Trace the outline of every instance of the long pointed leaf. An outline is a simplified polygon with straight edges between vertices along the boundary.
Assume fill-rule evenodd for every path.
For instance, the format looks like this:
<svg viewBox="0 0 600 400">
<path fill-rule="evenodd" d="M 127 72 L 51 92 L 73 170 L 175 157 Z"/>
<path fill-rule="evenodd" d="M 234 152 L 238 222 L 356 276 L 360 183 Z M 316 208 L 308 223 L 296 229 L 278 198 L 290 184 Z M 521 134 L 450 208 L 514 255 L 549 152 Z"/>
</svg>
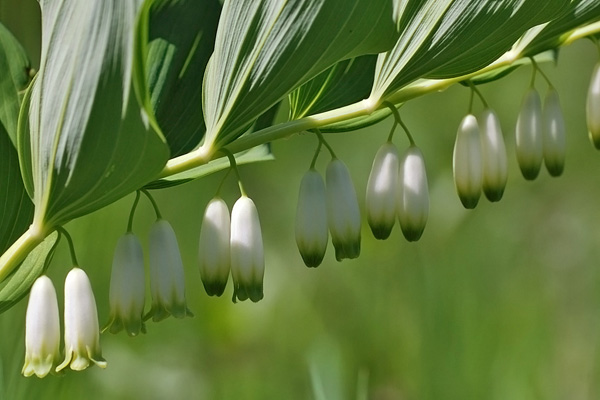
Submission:
<svg viewBox="0 0 600 400">
<path fill-rule="evenodd" d="M 40 225 L 59 225 L 106 205 L 142 186 L 158 174 L 168 159 L 168 148 L 162 137 L 147 127 L 131 89 L 133 28 L 140 2 L 136 0 L 109 0 L 91 3 L 74 0 L 44 0 L 42 4 L 42 57 L 40 70 L 32 89 L 28 124 L 20 123 L 19 150 L 21 158 L 31 161 L 31 169 L 24 168 L 25 180 L 33 182 L 33 196 L 36 209 L 34 223 Z"/>
<path fill-rule="evenodd" d="M 207 68 L 203 96 L 207 134 L 204 146 L 209 147 L 218 142 L 217 147 L 230 142 L 243 133 L 256 118 L 298 86 L 307 81 L 338 61 L 364 54 L 373 54 L 390 49 L 397 37 L 394 16 L 393 2 L 386 0 L 238 0 L 225 2 L 217 33 L 215 51 Z"/>
</svg>

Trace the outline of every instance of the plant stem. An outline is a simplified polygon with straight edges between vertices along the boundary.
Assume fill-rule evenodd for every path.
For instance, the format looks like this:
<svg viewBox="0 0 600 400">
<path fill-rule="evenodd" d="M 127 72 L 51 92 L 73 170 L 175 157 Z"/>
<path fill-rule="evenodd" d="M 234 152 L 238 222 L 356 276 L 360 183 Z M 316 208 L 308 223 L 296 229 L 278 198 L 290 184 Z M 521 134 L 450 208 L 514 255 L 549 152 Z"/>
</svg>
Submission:
<svg viewBox="0 0 600 400">
<path fill-rule="evenodd" d="M 65 236 L 66 240 L 67 240 L 71 258 L 72 262 L 74 266 L 79 266 L 77 259 L 73 241 L 72 238 L 68 232 L 61 226 L 57 228 L 57 230 L 61 235 Z"/>
<path fill-rule="evenodd" d="M 10 246 L 0 257 L 0 282 L 2 281 L 21 264 L 28 254 L 43 241 L 46 236 L 46 233 L 34 228 L 33 225 Z"/>
<path fill-rule="evenodd" d="M 330 154 L 333 159 L 337 159 L 337 157 L 333 149 L 327 142 L 320 131 L 321 130 L 316 129 L 315 131 L 318 138 L 321 143 L 326 147 Z"/>
<path fill-rule="evenodd" d="M 385 101 L 382 104 L 389 108 L 394 116 L 395 122 L 401 126 L 405 133 L 406 134 L 411 146 L 415 146 L 415 142 L 406 125 L 403 121 L 397 108 L 392 103 Z"/>
<path fill-rule="evenodd" d="M 485 99 L 481 92 L 471 80 L 466 81 L 469 85 L 473 93 L 474 92 L 478 96 L 482 103 L 484 107 L 484 108 L 488 108 L 488 104 Z"/>
<path fill-rule="evenodd" d="M 319 138 L 318 144 L 313 157 L 310 165 L 310 169 L 314 169 L 316 164 L 316 162 L 322 146 L 322 143 L 320 139 Z"/>
<path fill-rule="evenodd" d="M 140 190 L 136 190 L 136 196 L 131 209 L 128 221 L 127 230 L 128 233 L 132 233 L 133 227 L 133 222 L 134 216 L 140 197 Z"/>
<path fill-rule="evenodd" d="M 148 198 L 151 203 L 156 215 L 157 220 L 163 219 L 162 218 L 160 211 L 156 202 L 152 195 L 145 189 L 141 189 L 141 192 Z"/>
<path fill-rule="evenodd" d="M 237 178 L 238 182 L 239 189 L 242 196 L 247 197 L 247 195 L 242 183 L 241 177 L 237 166 L 237 163 L 233 154 L 234 153 L 232 153 L 225 149 L 221 149 L 220 151 L 227 156 L 230 162 L 230 168 L 234 171 Z"/>
</svg>

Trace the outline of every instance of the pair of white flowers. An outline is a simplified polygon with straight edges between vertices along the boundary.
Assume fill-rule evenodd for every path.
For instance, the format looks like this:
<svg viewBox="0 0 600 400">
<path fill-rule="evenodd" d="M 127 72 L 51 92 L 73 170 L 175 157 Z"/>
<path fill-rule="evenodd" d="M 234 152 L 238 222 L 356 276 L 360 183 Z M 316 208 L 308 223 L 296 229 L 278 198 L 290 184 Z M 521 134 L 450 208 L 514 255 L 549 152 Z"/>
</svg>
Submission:
<svg viewBox="0 0 600 400">
<path fill-rule="evenodd" d="M 46 276 L 42 276 L 37 279 L 32 287 L 27 309 L 25 334 L 26 348 L 25 362 L 22 371 L 25 376 L 30 376 L 34 374 L 41 378 L 52 372 L 58 372 L 69 366 L 73 370 L 84 370 L 93 363 L 105 369 L 107 363 L 102 357 L 99 339 L 99 326 L 95 300 L 89 280 L 84 271 L 75 266 L 66 277 L 64 292 L 65 299 L 64 306 L 64 343 L 65 359 L 60 365 L 60 328 L 59 311 L 56 292 L 51 280 Z"/>
<path fill-rule="evenodd" d="M 263 298 L 263 281 L 265 265 L 261 228 L 257 210 L 255 204 L 249 197 L 243 195 L 235 202 L 230 215 L 228 207 L 224 200 L 218 197 L 211 200 L 207 206 L 203 218 L 199 244 L 199 261 L 201 278 L 207 294 L 211 296 L 220 296 L 224 291 L 231 271 L 234 288 L 233 300 L 243 301 L 247 299 L 256 302 Z"/>
<path fill-rule="evenodd" d="M 177 318 L 193 315 L 186 306 L 184 269 L 175 232 L 166 220 L 160 219 L 153 224 L 149 234 L 149 250 L 150 284 L 152 302 L 150 311 L 144 315 L 146 296 L 146 276 L 142 246 L 137 236 L 130 232 L 121 237 L 117 243 L 113 260 L 109 294 L 110 310 L 109 321 L 104 329 L 108 329 L 112 333 L 117 333 L 124 329 L 131 336 L 137 336 L 140 332 L 145 333 L 144 321 L 152 316 L 153 321 L 159 321 L 171 315 Z"/>
<path fill-rule="evenodd" d="M 361 231 L 361 217 L 356 192 L 346 165 L 335 157 L 329 163 L 326 170 L 326 185 L 320 174 L 313 168 L 306 172 L 301 182 L 297 208 L 295 233 L 297 245 L 304 262 L 309 267 L 316 267 L 321 264 L 325 254 L 330 231 L 338 262 L 346 258 L 352 259 L 358 257 L 360 253 Z"/>
<path fill-rule="evenodd" d="M 429 212 L 429 195 L 426 171 L 424 159 L 421 150 L 413 144 L 405 152 L 401 158 L 395 145 L 391 142 L 387 142 L 378 151 L 375 157 L 367 185 L 366 198 L 366 205 L 368 222 L 374 235 L 378 239 L 384 239 L 388 238 L 398 216 L 401 229 L 407 241 L 416 241 L 420 239 L 425 228 Z"/>
<path fill-rule="evenodd" d="M 537 178 L 543 161 L 550 176 L 560 176 L 564 169 L 566 150 L 566 140 L 565 125 L 560 104 L 558 93 L 552 86 L 547 92 L 542 109 L 540 97 L 535 88 L 530 88 L 525 95 L 517 121 L 516 132 L 516 147 L 517 159 L 523 176 L 528 180 Z"/>
</svg>

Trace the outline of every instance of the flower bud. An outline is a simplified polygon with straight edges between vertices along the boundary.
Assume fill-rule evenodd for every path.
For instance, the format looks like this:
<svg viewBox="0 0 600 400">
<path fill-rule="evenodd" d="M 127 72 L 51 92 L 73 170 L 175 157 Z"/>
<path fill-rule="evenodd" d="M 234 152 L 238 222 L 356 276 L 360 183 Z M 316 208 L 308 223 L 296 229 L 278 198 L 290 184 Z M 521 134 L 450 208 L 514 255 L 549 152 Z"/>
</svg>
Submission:
<svg viewBox="0 0 600 400">
<path fill-rule="evenodd" d="M 387 142 L 378 151 L 373 162 L 367 185 L 366 198 L 366 206 L 368 222 L 375 238 L 382 240 L 388 238 L 395 223 L 396 217 L 398 172 L 399 166 L 399 157 L 397 149 L 393 143 Z"/>
<path fill-rule="evenodd" d="M 479 126 L 481 133 L 483 172 L 483 192 L 489 201 L 496 202 L 502 198 L 507 181 L 508 171 L 506 149 L 499 120 L 495 112 L 490 109 L 485 109 L 482 113 L 479 120 Z"/>
<path fill-rule="evenodd" d="M 309 267 L 316 267 L 320 265 L 323 259 L 325 254 L 329 236 L 327 222 L 326 199 L 326 191 L 324 182 L 320 174 L 314 169 L 309 169 L 301 180 L 296 216 L 296 228 L 295 230 L 296 242 L 304 263 Z"/>
<path fill-rule="evenodd" d="M 167 221 L 162 219 L 155 222 L 149 233 L 149 253 L 150 275 L 150 285 L 152 297 L 152 307 L 150 311 L 145 317 L 145 320 L 152 316 L 153 321 L 160 321 L 171 315 L 177 318 L 194 315 L 186 307 L 185 288 L 184 269 L 175 233 Z"/>
<path fill-rule="evenodd" d="M 254 202 L 246 196 L 242 196 L 237 200 L 232 209 L 231 220 L 231 269 L 234 286 L 233 302 L 237 299 L 243 301 L 249 298 L 253 303 L 263 299 L 264 253 L 260 222 Z"/>
<path fill-rule="evenodd" d="M 552 86 L 548 91 L 545 98 L 543 112 L 543 155 L 546 168 L 551 176 L 557 177 L 561 175 L 564 169 L 566 153 L 566 142 L 565 125 L 559 98 L 558 93 Z"/>
<path fill-rule="evenodd" d="M 424 159 L 422 154 L 418 147 L 411 145 L 403 156 L 400 164 L 400 168 L 398 184 L 398 215 L 401 228 L 405 238 L 410 242 L 419 240 L 425 228 L 429 212 L 429 195 L 426 171 Z"/>
<path fill-rule="evenodd" d="M 337 261 L 347 258 L 351 259 L 359 257 L 360 252 L 361 228 L 361 218 L 356 193 L 348 170 L 345 164 L 338 159 L 334 159 L 327 165 L 326 177 L 327 213 L 328 224 L 336 254 Z"/>
<path fill-rule="evenodd" d="M 43 275 L 36 280 L 31 289 L 26 316 L 25 342 L 26 348 L 25 360 L 22 372 L 24 376 L 28 377 L 34 374 L 40 378 L 45 377 L 58 364 L 60 355 L 60 327 L 58 306 L 56 292 L 51 281 L 47 276 Z"/>
<path fill-rule="evenodd" d="M 230 229 L 231 221 L 228 207 L 224 200 L 218 197 L 211 200 L 208 204 L 205 211 L 202 223 L 199 242 L 199 258 L 200 274 L 206 293 L 210 296 L 222 296 L 227 283 L 230 271 Z"/>
<path fill-rule="evenodd" d="M 600 150 L 600 62 L 598 62 L 593 71 L 588 92 L 586 108 L 587 122 L 589 137 L 595 148 Z"/>
<path fill-rule="evenodd" d="M 470 209 L 475 208 L 480 197 L 483 179 L 482 156 L 481 140 L 477 120 L 471 113 L 463 118 L 458 130 L 454 148 L 453 159 L 453 169 L 455 185 L 460 199 L 464 207 Z"/>
<path fill-rule="evenodd" d="M 145 301 L 145 274 L 143 254 L 141 243 L 133 233 L 129 232 L 120 238 L 117 243 L 113 260 L 109 296 L 110 312 L 109 321 L 103 329 L 103 331 L 107 329 L 112 333 L 118 333 L 124 328 L 130 337 L 146 332 L 143 320 Z"/>
<path fill-rule="evenodd" d="M 79 371 L 87 368 L 91 362 L 102 368 L 106 367 L 107 363 L 102 357 L 99 339 L 100 335 L 96 305 L 90 282 L 85 272 L 75 266 L 68 274 L 65 281 L 64 293 L 65 297 L 64 310 L 64 326 L 65 360 L 55 370 L 59 371 L 68 366 L 73 370 Z"/>
<path fill-rule="evenodd" d="M 536 89 L 530 88 L 524 97 L 520 112 L 518 118 L 516 128 L 516 153 L 519 166 L 525 179 L 532 180 L 538 176 L 541 166 L 543 158 L 542 110 L 540 98 Z"/>
</svg>

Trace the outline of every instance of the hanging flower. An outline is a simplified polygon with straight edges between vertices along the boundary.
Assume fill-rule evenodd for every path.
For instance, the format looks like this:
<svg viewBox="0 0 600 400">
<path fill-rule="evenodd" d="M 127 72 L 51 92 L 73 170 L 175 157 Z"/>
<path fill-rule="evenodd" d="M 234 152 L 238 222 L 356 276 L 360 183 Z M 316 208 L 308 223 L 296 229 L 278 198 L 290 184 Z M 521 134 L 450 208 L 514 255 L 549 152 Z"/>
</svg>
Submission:
<svg viewBox="0 0 600 400">
<path fill-rule="evenodd" d="M 390 142 L 386 142 L 378 151 L 373 162 L 367 185 L 366 199 L 367 220 L 375 238 L 383 240 L 388 238 L 395 223 L 396 218 L 398 173 L 399 165 L 399 156 L 396 146 Z"/>
<path fill-rule="evenodd" d="M 231 221 L 228 206 L 221 198 L 214 198 L 208 204 L 204 214 L 200 236 L 199 245 L 199 256 L 200 274 L 206 293 L 210 296 L 222 296 L 227 283 L 230 271 L 230 227 Z"/>
<path fill-rule="evenodd" d="M 152 306 L 150 312 L 145 316 L 145 320 L 151 316 L 154 322 L 162 320 L 171 315 L 177 318 L 182 318 L 193 315 L 186 306 L 184 273 L 183 264 L 175 233 L 170 225 L 166 220 L 160 219 L 154 223 L 149 233 L 149 253 L 150 275 L 150 285 L 152 297 Z"/>
<path fill-rule="evenodd" d="M 117 243 L 113 260 L 109 294 L 110 312 L 109 321 L 103 330 L 109 329 L 110 333 L 117 333 L 124 328 L 131 337 L 146 332 L 143 320 L 145 301 L 145 275 L 143 253 L 141 244 L 138 239 L 133 233 L 129 232 L 120 238 Z"/>
<path fill-rule="evenodd" d="M 590 140 L 596 149 L 600 149 L 600 62 L 598 62 L 593 71 L 589 87 L 586 106 L 587 126 Z"/>
<path fill-rule="evenodd" d="M 82 269 L 75 267 L 68 273 L 65 282 L 64 326 L 65 360 L 55 370 L 59 371 L 69 366 L 73 370 L 79 371 L 86 369 L 92 362 L 102 368 L 106 367 L 107 363 L 102 357 L 99 339 L 100 335 L 96 305 L 90 282 L 87 275 Z"/>
<path fill-rule="evenodd" d="M 260 222 L 254 202 L 243 194 L 233 206 L 231 217 L 231 269 L 234 286 L 233 302 L 237 299 L 243 301 L 249 298 L 253 303 L 263 299 L 263 279 L 265 266 L 263 245 Z"/>
<path fill-rule="evenodd" d="M 22 371 L 23 375 L 28 377 L 34 374 L 40 378 L 45 377 L 58 364 L 60 356 L 60 328 L 59 315 L 56 291 L 50 279 L 45 275 L 38 278 L 32 286 L 29 299 L 26 316 L 25 341 L 26 350 L 25 361 Z"/>
<path fill-rule="evenodd" d="M 328 224 L 336 254 L 336 259 L 339 261 L 346 258 L 350 259 L 357 258 L 360 253 L 361 229 L 361 218 L 356 193 L 348 170 L 345 164 L 341 161 L 337 159 L 333 159 L 327 167 L 326 176 L 327 214 Z"/>
<path fill-rule="evenodd" d="M 495 112 L 490 109 L 485 109 L 482 113 L 479 120 L 479 126 L 481 133 L 483 172 L 483 192 L 489 201 L 496 202 L 502 198 L 507 181 L 508 174 L 507 157 L 506 149 L 499 120 Z"/>
<path fill-rule="evenodd" d="M 564 169 L 566 153 L 566 140 L 565 125 L 558 93 L 552 86 L 548 91 L 544 100 L 543 115 L 543 155 L 546 168 L 551 176 L 557 177 L 561 175 Z"/>
<path fill-rule="evenodd" d="M 518 163 L 524 178 L 528 180 L 533 180 L 538 176 L 541 166 L 543 158 L 542 110 L 539 94 L 535 88 L 531 88 L 525 95 L 518 118 L 516 128 L 516 151 Z"/>
<path fill-rule="evenodd" d="M 453 157 L 453 167 L 454 179 L 457 192 L 462 203 L 465 208 L 471 209 L 475 208 L 479 200 L 481 192 L 483 178 L 482 155 L 481 141 L 478 124 L 474 115 L 470 114 L 463 118 L 458 130 L 455 143 Z"/>
<path fill-rule="evenodd" d="M 418 147 L 411 145 L 403 156 L 400 165 L 400 169 L 398 183 L 398 215 L 400 224 L 403 234 L 408 241 L 416 241 L 420 239 L 425 228 L 429 212 L 429 195 L 427 178 L 425 164 L 423 156 Z"/>
<path fill-rule="evenodd" d="M 329 236 L 327 222 L 326 195 L 326 191 L 324 182 L 320 174 L 314 169 L 310 169 L 304 176 L 301 182 L 296 215 L 296 221 L 295 230 L 296 242 L 304 263 L 309 267 L 316 267 L 320 265 L 323 259 L 325 254 Z"/>
</svg>

